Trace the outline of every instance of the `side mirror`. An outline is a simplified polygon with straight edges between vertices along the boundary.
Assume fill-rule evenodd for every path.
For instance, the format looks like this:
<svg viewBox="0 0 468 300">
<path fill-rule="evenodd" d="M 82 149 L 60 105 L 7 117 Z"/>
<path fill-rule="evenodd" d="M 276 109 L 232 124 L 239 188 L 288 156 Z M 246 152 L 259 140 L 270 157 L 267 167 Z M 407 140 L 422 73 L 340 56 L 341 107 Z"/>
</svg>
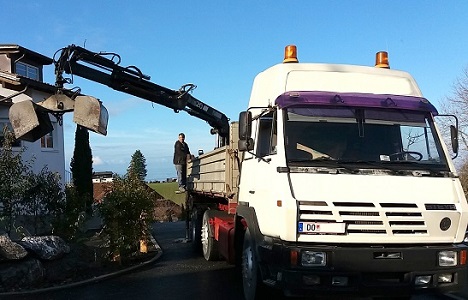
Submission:
<svg viewBox="0 0 468 300">
<path fill-rule="evenodd" d="M 254 142 L 252 138 L 246 138 L 248 139 L 240 140 L 238 142 L 238 147 L 239 151 L 252 151 L 254 148 Z"/>
<path fill-rule="evenodd" d="M 33 142 L 39 139 L 53 130 L 52 124 L 50 120 L 48 110 L 40 106 L 29 100 L 14 103 L 9 110 L 9 119 L 13 129 L 16 139 L 18 139 Z"/>
<path fill-rule="evenodd" d="M 244 140 L 249 139 L 251 135 L 252 119 L 252 115 L 250 111 L 242 111 L 239 115 L 239 138 L 240 140 Z"/>
<path fill-rule="evenodd" d="M 452 150 L 455 155 L 451 158 L 454 159 L 458 156 L 459 145 L 458 134 L 458 126 L 459 122 L 457 117 L 456 115 L 448 114 L 440 114 L 435 116 L 436 117 L 446 117 L 450 118 L 455 121 L 455 125 L 450 125 L 450 132 L 451 140 Z"/>
<path fill-rule="evenodd" d="M 454 153 L 458 153 L 459 146 L 458 135 L 458 130 L 454 125 L 450 125 L 451 142 L 452 146 L 452 150 Z"/>
<path fill-rule="evenodd" d="M 94 132 L 99 133 L 103 135 L 107 135 L 108 113 L 107 109 L 102 105 L 102 102 L 95 98 L 90 96 L 77 96 L 75 99 L 74 113 L 73 120 L 76 124 L 80 125 Z"/>
</svg>

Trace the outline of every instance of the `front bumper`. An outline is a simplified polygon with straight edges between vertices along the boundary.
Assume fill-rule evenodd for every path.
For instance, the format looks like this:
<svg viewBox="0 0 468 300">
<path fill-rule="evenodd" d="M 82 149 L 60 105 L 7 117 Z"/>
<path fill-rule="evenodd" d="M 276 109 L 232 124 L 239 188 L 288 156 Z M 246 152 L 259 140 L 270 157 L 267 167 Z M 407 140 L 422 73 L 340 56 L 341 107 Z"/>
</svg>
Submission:
<svg viewBox="0 0 468 300">
<path fill-rule="evenodd" d="M 263 282 L 270 286 L 282 289 L 288 296 L 305 296 L 312 294 L 342 293 L 347 294 L 373 296 L 409 295 L 422 292 L 443 293 L 452 292 L 462 289 L 467 281 L 467 266 L 443 267 L 438 266 L 438 252 L 443 251 L 459 251 L 468 249 L 465 245 L 397 246 L 393 245 L 387 246 L 317 245 L 313 246 L 275 241 L 271 243 L 263 243 L 258 249 L 259 259 Z M 313 251 L 323 251 L 327 253 L 327 265 L 323 267 L 301 267 L 300 258 L 301 252 L 306 250 Z M 425 276 L 430 279 L 427 284 L 415 285 L 416 276 Z M 443 274 L 452 274 L 451 282 L 440 283 L 438 277 Z M 296 264 L 291 257 L 292 250 L 299 254 Z"/>
</svg>

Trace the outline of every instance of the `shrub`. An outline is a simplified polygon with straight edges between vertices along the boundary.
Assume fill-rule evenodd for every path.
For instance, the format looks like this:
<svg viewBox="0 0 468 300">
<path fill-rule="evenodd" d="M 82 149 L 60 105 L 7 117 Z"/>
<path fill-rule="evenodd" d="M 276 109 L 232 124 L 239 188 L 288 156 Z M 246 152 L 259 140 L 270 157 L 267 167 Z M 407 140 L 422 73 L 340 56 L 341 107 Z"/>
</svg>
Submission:
<svg viewBox="0 0 468 300">
<path fill-rule="evenodd" d="M 58 216 L 52 220 L 52 225 L 54 229 L 54 234 L 59 235 L 67 240 L 73 240 L 77 238 L 80 231 L 86 220 L 86 216 L 84 199 L 78 194 L 74 186 L 66 186 L 65 191 L 65 195 L 66 201 L 63 206 L 63 214 L 60 216 Z"/>
<path fill-rule="evenodd" d="M 123 260 L 128 259 L 136 251 L 141 240 L 150 241 L 150 228 L 152 220 L 153 198 L 152 194 L 144 183 L 135 175 L 129 174 L 123 177 L 115 176 L 112 186 L 112 190 L 106 194 L 102 202 L 97 206 L 104 223 L 103 232 L 108 238 L 108 257 L 113 257 L 118 256 Z"/>
<path fill-rule="evenodd" d="M 32 229 L 34 234 L 38 234 L 40 229 L 61 235 L 66 239 L 74 239 L 78 230 L 85 220 L 84 212 L 86 208 L 84 199 L 78 195 L 74 187 L 68 187 L 64 190 L 57 173 L 49 171 L 46 166 L 37 174 L 33 173 L 31 165 L 33 161 L 25 161 L 21 158 L 25 148 L 13 151 L 12 146 L 14 139 L 14 134 L 6 126 L 3 130 L 4 140 L 0 148 L 0 219 L 2 228 L 9 236 L 13 230 L 27 228 Z"/>
<path fill-rule="evenodd" d="M 66 202 L 65 201 L 65 194 L 58 174 L 50 171 L 45 166 L 40 173 L 36 174 L 28 171 L 27 177 L 28 187 L 24 194 L 24 197 L 20 203 L 22 204 L 22 211 L 28 215 L 33 216 L 32 225 L 35 235 L 38 234 L 41 228 L 46 228 L 51 222 L 54 223 L 61 217 L 65 211 Z"/>
<path fill-rule="evenodd" d="M 27 174 L 29 173 L 30 167 L 29 162 L 23 162 L 22 157 L 23 149 L 17 152 L 12 150 L 12 144 L 14 141 L 14 134 L 5 127 L 0 129 L 3 130 L 3 134 L 4 140 L 1 146 L 0 151 L 0 218 L 3 222 L 4 229 L 9 236 L 14 226 L 15 218 L 19 213 L 22 206 L 20 202 L 24 199 L 24 193 L 28 188 L 28 181 Z"/>
</svg>

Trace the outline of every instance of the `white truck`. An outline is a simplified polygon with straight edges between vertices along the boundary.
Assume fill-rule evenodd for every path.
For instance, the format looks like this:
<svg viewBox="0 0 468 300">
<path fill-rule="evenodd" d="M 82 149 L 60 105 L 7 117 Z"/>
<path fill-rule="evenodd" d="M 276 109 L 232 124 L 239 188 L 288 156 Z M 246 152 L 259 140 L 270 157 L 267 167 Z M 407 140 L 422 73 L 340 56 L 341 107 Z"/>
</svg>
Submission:
<svg viewBox="0 0 468 300">
<path fill-rule="evenodd" d="M 98 99 L 80 94 L 79 90 L 64 88 L 73 78 L 64 78 L 64 73 L 76 75 L 170 108 L 177 112 L 184 111 L 209 123 L 219 138 L 219 147 L 192 160 L 187 167 L 188 182 L 187 207 L 190 217 L 187 228 L 194 245 L 201 250 L 207 261 L 222 258 L 239 266 L 242 273 L 244 294 L 247 300 L 264 297 L 264 293 L 276 288 L 291 296 L 338 293 L 358 295 L 405 297 L 418 292 L 448 292 L 463 288 L 467 280 L 467 251 L 465 231 L 468 223 L 468 205 L 448 149 L 435 122 L 438 112 L 422 94 L 413 78 L 408 73 L 389 69 L 387 53 L 378 52 L 375 67 L 343 65 L 298 63 L 295 46 L 286 46 L 284 62 L 259 73 L 254 81 L 250 101 L 246 111 L 240 113 L 239 122 L 232 122 L 222 113 L 190 95 L 195 86 L 188 83 L 176 91 L 153 83 L 136 66 L 120 67 L 120 58 L 116 53 L 94 52 L 71 44 L 58 52 L 58 59 L 54 59 L 57 93 L 39 103 L 24 101 L 12 104 L 9 114 L 17 138 L 33 141 L 51 131 L 49 114 L 53 114 L 61 124 L 63 113 L 73 111 L 75 123 L 102 134 L 107 134 L 107 111 Z M 458 131 L 456 121 L 450 128 L 453 154 L 458 152 Z"/>
<path fill-rule="evenodd" d="M 247 110 L 240 113 L 239 122 L 231 122 L 228 144 L 195 158 L 188 166 L 188 208 L 191 213 L 190 224 L 191 239 L 208 261 L 221 258 L 241 266 L 245 299 L 259 299 L 270 287 L 279 289 L 289 296 L 297 296 L 339 293 L 356 295 L 406 297 L 419 292 L 447 292 L 459 289 L 466 284 L 466 262 L 467 246 L 463 244 L 468 221 L 468 205 L 448 149 L 434 120 L 438 113 L 434 106 L 424 98 L 415 81 L 408 73 L 389 69 L 387 52 L 377 52 L 375 67 L 347 65 L 298 63 L 295 46 L 287 46 L 284 62 L 267 69 L 255 77 Z M 451 126 L 453 154 L 458 152 L 457 127 Z"/>
</svg>

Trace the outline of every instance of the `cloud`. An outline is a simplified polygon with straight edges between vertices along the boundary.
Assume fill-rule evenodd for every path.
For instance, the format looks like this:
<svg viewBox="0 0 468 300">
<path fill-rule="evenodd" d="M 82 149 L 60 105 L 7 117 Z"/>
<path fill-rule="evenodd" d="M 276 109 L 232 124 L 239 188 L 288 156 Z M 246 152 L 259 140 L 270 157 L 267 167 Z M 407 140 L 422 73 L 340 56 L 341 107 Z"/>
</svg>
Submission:
<svg viewBox="0 0 468 300">
<path fill-rule="evenodd" d="M 94 166 L 103 165 L 104 163 L 104 161 L 98 156 L 93 156 L 93 164 Z"/>
</svg>

